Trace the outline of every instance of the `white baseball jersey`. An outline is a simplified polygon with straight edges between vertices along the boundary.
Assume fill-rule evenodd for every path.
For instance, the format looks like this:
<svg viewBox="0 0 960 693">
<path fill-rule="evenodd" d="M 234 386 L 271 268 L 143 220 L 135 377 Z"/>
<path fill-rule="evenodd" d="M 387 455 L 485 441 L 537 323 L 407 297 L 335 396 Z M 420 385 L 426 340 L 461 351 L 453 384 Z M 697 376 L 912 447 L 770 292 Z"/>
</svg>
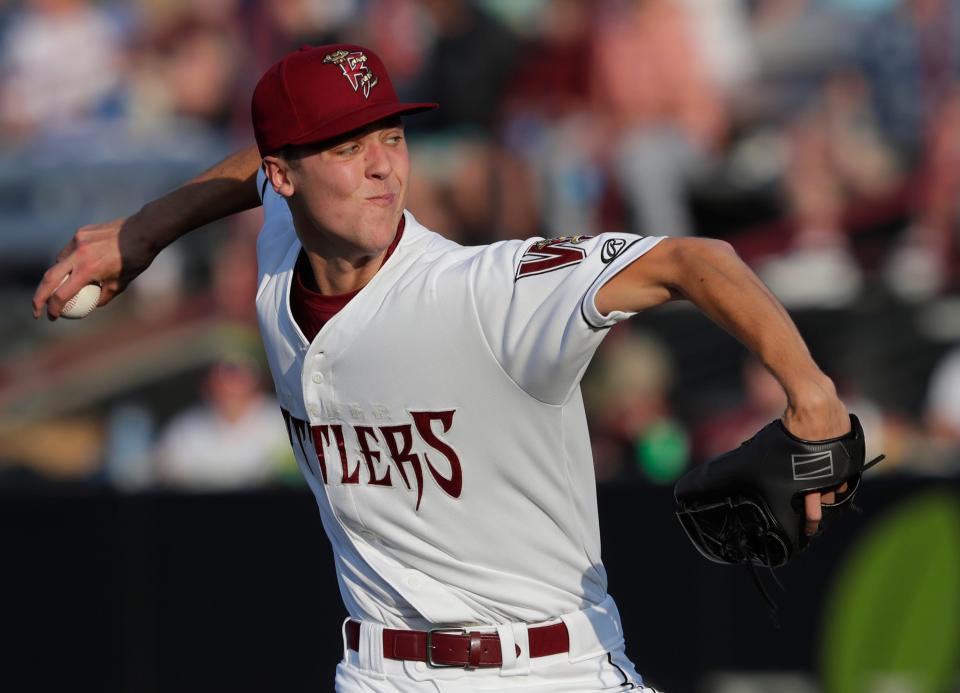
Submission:
<svg viewBox="0 0 960 693">
<path fill-rule="evenodd" d="M 333 551 L 342 596 L 351 617 L 397 628 L 427 629 L 442 624 L 487 624 L 542 621 L 605 601 L 607 584 L 601 560 L 593 465 L 579 382 L 606 329 L 630 314 L 600 315 L 593 300 L 603 283 L 662 239 L 622 234 L 548 240 L 511 241 L 466 248 L 424 228 L 408 211 L 400 244 L 371 281 L 308 342 L 292 317 L 289 300 L 294 267 L 301 248 L 285 200 L 267 188 L 264 201 L 265 223 L 258 240 L 259 285 L 256 305 L 265 348 L 298 463 L 316 498 Z"/>
</svg>

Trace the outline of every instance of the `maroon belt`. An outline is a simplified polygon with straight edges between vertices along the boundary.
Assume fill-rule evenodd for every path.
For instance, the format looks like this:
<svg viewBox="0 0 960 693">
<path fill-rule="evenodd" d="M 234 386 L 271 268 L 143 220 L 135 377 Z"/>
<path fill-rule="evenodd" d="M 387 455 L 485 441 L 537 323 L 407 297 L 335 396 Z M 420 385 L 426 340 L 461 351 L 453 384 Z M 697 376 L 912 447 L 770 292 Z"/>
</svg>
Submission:
<svg viewBox="0 0 960 693">
<path fill-rule="evenodd" d="M 383 629 L 383 654 L 386 659 L 421 661 L 432 667 L 458 667 L 471 669 L 482 667 L 502 667 L 502 658 L 500 641 L 497 633 L 482 633 L 465 629 L 453 628 L 422 631 Z M 569 648 L 569 638 L 566 626 L 563 622 L 550 625 L 528 628 L 529 657 L 540 657 L 567 652 Z M 359 651 L 360 623 L 350 619 L 346 624 L 347 643 L 350 649 Z M 518 644 L 515 649 L 518 657 L 522 653 Z"/>
</svg>

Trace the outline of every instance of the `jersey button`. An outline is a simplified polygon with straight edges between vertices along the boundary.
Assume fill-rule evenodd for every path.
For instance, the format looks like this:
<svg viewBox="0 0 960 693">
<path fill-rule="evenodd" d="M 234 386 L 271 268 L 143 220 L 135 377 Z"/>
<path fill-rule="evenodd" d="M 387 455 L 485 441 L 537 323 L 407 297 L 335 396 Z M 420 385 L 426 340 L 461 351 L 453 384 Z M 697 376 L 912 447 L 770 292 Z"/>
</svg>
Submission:
<svg viewBox="0 0 960 693">
<path fill-rule="evenodd" d="M 309 405 L 308 408 L 309 413 L 313 416 L 319 416 L 320 412 L 320 407 L 316 405 Z"/>
<path fill-rule="evenodd" d="M 312 375 L 312 379 L 313 383 L 318 384 L 322 383 L 323 379 L 322 375 L 318 373 L 316 373 Z"/>
</svg>

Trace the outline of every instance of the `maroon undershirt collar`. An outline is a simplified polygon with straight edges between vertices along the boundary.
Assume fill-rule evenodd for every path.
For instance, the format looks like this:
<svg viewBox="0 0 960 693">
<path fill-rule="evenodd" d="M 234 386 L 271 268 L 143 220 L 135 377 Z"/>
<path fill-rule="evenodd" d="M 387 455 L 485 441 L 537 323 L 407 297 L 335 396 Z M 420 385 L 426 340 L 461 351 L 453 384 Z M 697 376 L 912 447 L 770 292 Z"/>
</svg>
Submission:
<svg viewBox="0 0 960 693">
<path fill-rule="evenodd" d="M 305 252 L 302 248 L 295 264 L 291 293 L 291 311 L 295 320 L 308 341 L 312 342 L 323 325 L 333 317 L 348 304 L 350 300 L 358 294 L 360 290 L 334 295 L 325 295 L 307 287 L 314 281 L 304 281 L 305 276 L 312 279 L 307 273 L 312 271 Z M 387 250 L 381 263 L 381 267 L 391 256 L 401 240 L 405 225 L 405 217 L 401 216 L 395 237 Z"/>
</svg>

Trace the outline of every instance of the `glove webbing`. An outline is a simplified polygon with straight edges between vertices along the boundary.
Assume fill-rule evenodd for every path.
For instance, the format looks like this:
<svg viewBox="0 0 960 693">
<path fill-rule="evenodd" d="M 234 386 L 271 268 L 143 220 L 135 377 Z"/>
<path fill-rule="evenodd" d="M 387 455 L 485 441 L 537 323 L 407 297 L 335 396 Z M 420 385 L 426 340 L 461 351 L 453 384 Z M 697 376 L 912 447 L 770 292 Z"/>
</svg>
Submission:
<svg viewBox="0 0 960 693">
<path fill-rule="evenodd" d="M 753 582 L 767 606 L 768 612 L 775 628 L 780 629 L 779 607 L 762 581 L 752 558 L 748 539 L 749 529 L 739 514 L 734 514 L 733 526 L 725 528 L 720 538 L 725 544 L 730 538 L 734 539 L 739 550 L 741 559 L 745 564 Z M 765 564 L 775 584 L 785 593 L 786 590 L 775 574 L 767 541 L 761 541 L 764 550 Z M 755 531 L 752 533 L 759 538 L 759 532 Z"/>
</svg>

